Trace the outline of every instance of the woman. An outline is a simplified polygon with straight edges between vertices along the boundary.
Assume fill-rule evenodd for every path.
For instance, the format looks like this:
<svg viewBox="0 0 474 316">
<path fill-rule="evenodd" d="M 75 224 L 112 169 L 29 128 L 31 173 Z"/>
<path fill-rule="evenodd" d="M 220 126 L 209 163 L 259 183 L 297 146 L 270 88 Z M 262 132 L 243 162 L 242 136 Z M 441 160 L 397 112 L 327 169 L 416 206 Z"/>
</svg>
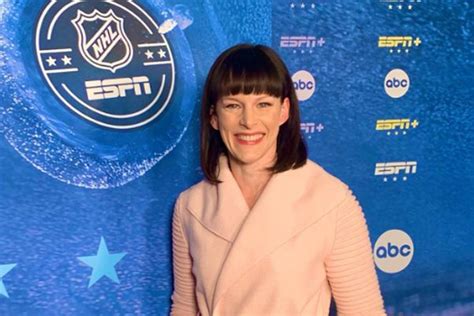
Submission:
<svg viewBox="0 0 474 316">
<path fill-rule="evenodd" d="M 386 315 L 374 267 L 366 223 L 360 207 L 348 187 L 307 158 L 307 150 L 301 137 L 298 104 L 291 78 L 284 64 L 270 47 L 241 44 L 228 49 L 217 58 L 208 75 L 204 90 L 201 115 L 201 165 L 206 179 L 180 194 L 176 204 L 173 219 L 173 236 L 174 289 L 171 315 L 328 315 L 331 295 L 335 298 L 338 315 Z"/>
</svg>

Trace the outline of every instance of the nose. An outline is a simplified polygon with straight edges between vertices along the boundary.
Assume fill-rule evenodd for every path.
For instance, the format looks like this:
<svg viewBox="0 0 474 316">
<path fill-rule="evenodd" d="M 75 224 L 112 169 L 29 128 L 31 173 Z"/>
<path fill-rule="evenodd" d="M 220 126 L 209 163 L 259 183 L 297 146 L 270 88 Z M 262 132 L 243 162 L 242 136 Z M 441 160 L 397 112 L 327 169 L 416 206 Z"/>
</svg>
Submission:
<svg viewBox="0 0 474 316">
<path fill-rule="evenodd" d="M 244 107 L 241 117 L 240 122 L 241 125 L 247 128 L 250 128 L 256 124 L 257 120 L 256 114 L 253 109 L 252 107 Z"/>
</svg>

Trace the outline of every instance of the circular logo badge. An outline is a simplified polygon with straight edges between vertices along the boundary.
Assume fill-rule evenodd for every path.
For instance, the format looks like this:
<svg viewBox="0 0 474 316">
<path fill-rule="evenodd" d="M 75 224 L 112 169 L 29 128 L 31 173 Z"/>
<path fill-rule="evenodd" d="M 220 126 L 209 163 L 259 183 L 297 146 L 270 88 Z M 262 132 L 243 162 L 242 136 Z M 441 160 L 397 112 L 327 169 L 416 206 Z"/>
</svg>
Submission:
<svg viewBox="0 0 474 316">
<path fill-rule="evenodd" d="M 314 93 L 316 85 L 315 79 L 309 71 L 301 70 L 292 75 L 292 79 L 298 100 L 301 101 L 305 101 L 309 99 Z"/>
<path fill-rule="evenodd" d="M 400 98 L 406 94 L 410 86 L 410 82 L 409 78 L 407 74 L 404 70 L 400 69 L 392 69 L 386 76 L 384 81 L 384 85 L 385 91 L 390 97 L 395 98 Z"/>
<path fill-rule="evenodd" d="M 52 92 L 58 97 L 62 104 L 82 118 L 97 125 L 114 129 L 130 129 L 142 126 L 152 121 L 162 113 L 169 103 L 173 92 L 175 80 L 175 68 L 172 51 L 164 34 L 160 33 L 159 25 L 143 8 L 133 1 L 52 1 L 48 3 L 39 18 L 36 31 L 35 46 L 38 65 Z"/>
<path fill-rule="evenodd" d="M 412 240 L 408 234 L 401 230 L 393 229 L 394 230 L 389 230 L 383 233 L 377 240 L 374 247 L 374 259 L 376 264 L 379 269 L 387 273 L 398 273 L 406 268 L 412 260 L 414 252 L 414 246 Z"/>
</svg>

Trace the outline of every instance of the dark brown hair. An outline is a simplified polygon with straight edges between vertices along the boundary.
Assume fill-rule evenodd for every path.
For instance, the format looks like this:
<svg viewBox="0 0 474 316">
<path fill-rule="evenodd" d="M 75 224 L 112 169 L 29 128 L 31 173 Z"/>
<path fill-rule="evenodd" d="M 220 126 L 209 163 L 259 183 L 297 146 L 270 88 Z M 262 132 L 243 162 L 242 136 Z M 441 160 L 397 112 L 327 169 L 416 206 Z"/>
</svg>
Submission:
<svg viewBox="0 0 474 316">
<path fill-rule="evenodd" d="M 307 150 L 300 133 L 300 122 L 298 102 L 291 77 L 284 63 L 274 50 L 269 47 L 262 45 L 239 44 L 224 51 L 216 60 L 212 66 L 207 77 L 202 98 L 200 130 L 201 135 L 200 142 L 200 151 L 201 165 L 205 178 L 213 184 L 218 183 L 218 170 L 219 156 L 227 151 L 219 133 L 210 125 L 211 111 L 219 99 L 225 96 L 240 94 L 261 94 L 265 93 L 278 98 L 283 102 L 284 98 L 288 98 L 290 102 L 289 119 L 280 127 L 277 139 L 277 159 L 274 165 L 270 170 L 275 173 L 298 168 L 306 164 Z"/>
</svg>

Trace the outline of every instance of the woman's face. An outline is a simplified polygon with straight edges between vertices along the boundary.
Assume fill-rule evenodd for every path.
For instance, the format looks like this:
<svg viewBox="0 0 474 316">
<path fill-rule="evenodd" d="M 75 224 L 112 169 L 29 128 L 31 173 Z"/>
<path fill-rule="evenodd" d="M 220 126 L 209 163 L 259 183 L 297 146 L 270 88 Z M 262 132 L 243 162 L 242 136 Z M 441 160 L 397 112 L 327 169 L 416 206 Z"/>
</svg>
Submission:
<svg viewBox="0 0 474 316">
<path fill-rule="evenodd" d="M 276 156 L 277 137 L 279 130 L 279 126 L 287 121 L 289 114 L 289 99 L 285 98 L 282 103 L 279 98 L 271 96 L 267 94 L 239 94 L 222 97 L 217 103 L 211 113 L 211 123 L 212 127 L 220 132 L 221 137 L 227 148 L 229 153 L 230 159 L 237 163 L 249 165 L 256 163 L 265 165 L 267 167 L 272 165 Z"/>
</svg>

